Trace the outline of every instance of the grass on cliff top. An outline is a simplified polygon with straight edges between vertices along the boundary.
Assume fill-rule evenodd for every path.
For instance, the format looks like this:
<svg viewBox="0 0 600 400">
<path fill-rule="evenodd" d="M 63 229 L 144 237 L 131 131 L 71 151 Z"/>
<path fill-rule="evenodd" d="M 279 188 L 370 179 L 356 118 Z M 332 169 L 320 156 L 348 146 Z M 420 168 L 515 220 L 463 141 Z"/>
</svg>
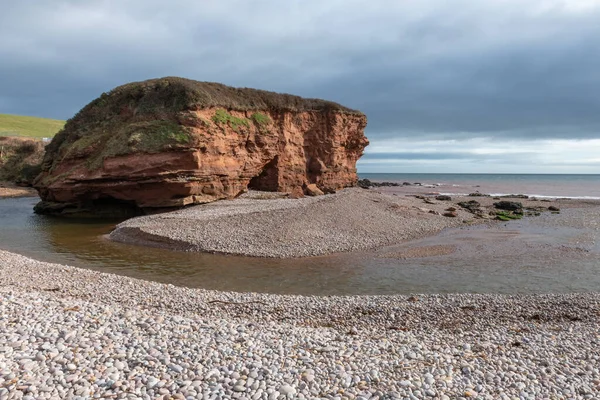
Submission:
<svg viewBox="0 0 600 400">
<path fill-rule="evenodd" d="M 249 88 L 236 88 L 213 82 L 203 82 L 177 77 L 167 77 L 138 82 L 134 82 L 117 87 L 107 94 L 105 102 L 113 102 L 119 98 L 133 96 L 139 98 L 144 97 L 138 106 L 144 111 L 158 108 L 182 110 L 215 107 L 221 107 L 228 110 L 245 111 L 251 110 L 264 111 L 332 111 L 362 115 L 359 111 L 348 108 L 334 102 L 319 99 L 305 98 L 288 94 L 284 94 Z"/>
<path fill-rule="evenodd" d="M 42 138 L 43 137 L 52 137 L 65 126 L 65 121 L 42 118 L 28 116 L 24 116 L 5 114 L 0 114 L 0 136 L 16 136 Z"/>
</svg>

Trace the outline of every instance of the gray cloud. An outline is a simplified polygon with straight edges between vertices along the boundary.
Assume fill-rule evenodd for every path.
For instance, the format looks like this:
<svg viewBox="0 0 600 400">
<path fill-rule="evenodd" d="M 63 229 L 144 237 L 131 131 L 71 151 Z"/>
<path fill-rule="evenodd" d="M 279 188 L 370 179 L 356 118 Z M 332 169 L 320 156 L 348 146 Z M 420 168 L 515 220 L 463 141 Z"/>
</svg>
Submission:
<svg viewBox="0 0 600 400">
<path fill-rule="evenodd" d="M 485 154 L 475 154 L 468 152 L 390 152 L 388 153 L 366 153 L 363 157 L 364 160 L 438 160 L 478 160 L 476 161 L 498 159 Z M 519 157 L 526 157 L 532 154 L 520 154 Z M 507 157 L 514 158 L 515 156 L 504 155 L 500 158 L 505 158 Z"/>
<path fill-rule="evenodd" d="M 371 153 L 367 152 L 361 159 L 364 165 L 381 163 L 383 165 L 390 162 L 435 162 L 444 163 L 450 161 L 459 161 L 463 163 L 474 163 L 478 165 L 489 164 L 518 165 L 521 167 L 528 165 L 538 165 L 541 163 L 537 153 L 533 152 L 510 153 L 509 151 L 498 154 L 477 154 L 465 151 L 441 152 L 419 151 L 421 152 L 399 152 Z M 583 163 L 579 165 L 587 165 L 590 163 Z"/>
<path fill-rule="evenodd" d="M 0 20 L 0 112 L 67 118 L 102 92 L 129 81 L 172 75 L 330 99 L 364 111 L 369 118 L 368 135 L 373 143 L 389 138 L 451 138 L 490 137 L 499 140 L 507 138 L 600 138 L 600 8 L 587 1 L 534 0 L 530 1 L 458 1 L 426 0 L 417 2 L 338 0 L 248 1 L 234 0 L 217 2 L 137 0 L 77 1 L 25 1 L 4 5 Z"/>
</svg>

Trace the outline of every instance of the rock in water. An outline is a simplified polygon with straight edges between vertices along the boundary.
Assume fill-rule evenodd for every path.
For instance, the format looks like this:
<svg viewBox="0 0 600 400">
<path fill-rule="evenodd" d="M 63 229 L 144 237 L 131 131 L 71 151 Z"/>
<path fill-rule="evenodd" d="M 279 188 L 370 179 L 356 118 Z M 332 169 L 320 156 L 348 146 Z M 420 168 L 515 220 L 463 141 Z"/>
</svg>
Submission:
<svg viewBox="0 0 600 400">
<path fill-rule="evenodd" d="M 523 206 L 521 202 L 501 201 L 499 202 L 494 203 L 495 208 L 503 210 L 513 211 L 517 211 L 522 210 Z"/>
<path fill-rule="evenodd" d="M 480 211 L 480 203 L 474 200 L 470 200 L 472 201 L 464 202 L 459 202 L 458 205 L 464 208 L 473 213 Z"/>
<path fill-rule="evenodd" d="M 42 199 L 36 211 L 56 214 L 83 213 L 114 208 L 133 213 L 145 208 L 176 207 L 235 197 L 248 189 L 287 192 L 297 196 L 312 184 L 326 193 L 357 184 L 356 163 L 369 141 L 363 136 L 367 121 L 365 115 L 332 102 L 250 89 L 238 89 L 219 84 L 169 77 L 124 85 L 104 94 L 86 106 L 66 124 L 47 147 L 42 169 L 34 184 Z"/>
</svg>

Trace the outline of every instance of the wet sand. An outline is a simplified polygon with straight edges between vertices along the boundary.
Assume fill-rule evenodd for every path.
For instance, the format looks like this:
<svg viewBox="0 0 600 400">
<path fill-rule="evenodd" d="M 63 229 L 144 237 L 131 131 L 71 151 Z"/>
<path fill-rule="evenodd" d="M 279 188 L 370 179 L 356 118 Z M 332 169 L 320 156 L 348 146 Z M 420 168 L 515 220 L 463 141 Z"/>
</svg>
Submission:
<svg viewBox="0 0 600 400">
<path fill-rule="evenodd" d="M 410 258 L 438 256 L 445 261 L 456 259 L 470 260 L 491 258 L 500 256 L 509 257 L 523 256 L 527 253 L 538 252 L 541 258 L 552 256 L 557 261 L 562 254 L 588 254 L 593 250 L 600 250 L 600 200 L 571 199 L 567 198 L 537 200 L 513 198 L 501 198 L 505 200 L 522 202 L 524 207 L 555 207 L 561 211 L 555 212 L 541 211 L 538 216 L 530 215 L 520 220 L 504 221 L 491 221 L 479 226 L 462 226 L 458 229 L 445 230 L 435 235 L 377 250 L 386 257 Z M 414 192 L 414 188 L 406 187 L 395 187 L 391 188 L 378 188 L 377 191 L 388 195 L 403 196 Z M 501 201 L 492 197 L 453 197 L 453 200 L 462 201 L 475 199 L 485 207 L 492 208 L 494 202 Z"/>
</svg>

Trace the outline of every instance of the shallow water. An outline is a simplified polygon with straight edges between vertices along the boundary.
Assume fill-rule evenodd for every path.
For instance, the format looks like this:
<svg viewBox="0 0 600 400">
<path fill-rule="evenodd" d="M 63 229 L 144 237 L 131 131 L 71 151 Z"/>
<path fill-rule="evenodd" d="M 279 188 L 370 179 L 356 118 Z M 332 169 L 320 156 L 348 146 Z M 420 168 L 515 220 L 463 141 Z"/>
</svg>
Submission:
<svg viewBox="0 0 600 400">
<path fill-rule="evenodd" d="M 32 214 L 32 208 L 37 198 L 0 199 L 0 248 L 41 260 L 71 265 L 183 286 L 222 290 L 317 295 L 364 294 L 451 293 L 461 292 L 484 293 L 527 293 L 596 291 L 600 289 L 600 238 L 597 208 L 584 213 L 568 210 L 559 215 L 495 225 L 492 229 L 475 227 L 447 230 L 436 236 L 368 252 L 289 260 L 267 259 L 179 252 L 114 243 L 104 239 L 118 221 L 104 222 L 60 219 Z M 437 245 L 453 246 L 457 249 L 453 254 L 426 258 L 388 258 L 407 249 Z M 560 218 L 573 224 L 575 228 L 559 228 Z"/>
</svg>

